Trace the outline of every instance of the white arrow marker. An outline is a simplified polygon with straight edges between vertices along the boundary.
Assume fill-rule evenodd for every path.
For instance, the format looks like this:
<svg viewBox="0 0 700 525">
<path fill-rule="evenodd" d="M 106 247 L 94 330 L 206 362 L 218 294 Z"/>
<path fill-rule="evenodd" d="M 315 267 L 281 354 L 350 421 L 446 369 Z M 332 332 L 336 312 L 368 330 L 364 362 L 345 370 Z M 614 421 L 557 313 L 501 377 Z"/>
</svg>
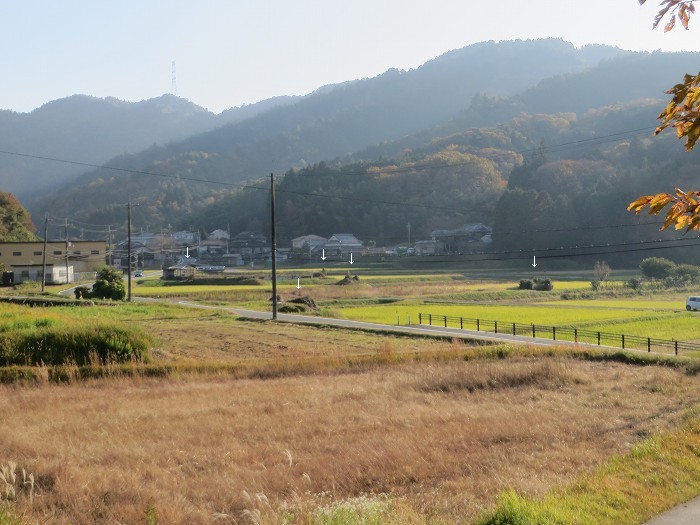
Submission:
<svg viewBox="0 0 700 525">
<path fill-rule="evenodd" d="M 188 258 L 190 257 L 189 252 L 189 247 L 186 247 L 186 253 L 185 257 Z"/>
<path fill-rule="evenodd" d="M 535 267 L 537 266 L 536 259 L 535 255 L 534 257 L 533 255 L 533 261 L 532 266 Z"/>
<path fill-rule="evenodd" d="M 349 263 L 352 264 L 354 263 L 352 255 L 352 251 L 350 254 L 350 259 Z"/>
<path fill-rule="evenodd" d="M 297 280 L 298 280 L 296 287 L 298 289 L 302 288 L 301 287 L 300 283 L 300 279 L 299 276 Z"/>
<path fill-rule="evenodd" d="M 325 249 L 322 249 L 322 255 L 321 259 L 324 260 L 326 259 L 325 254 Z"/>
</svg>

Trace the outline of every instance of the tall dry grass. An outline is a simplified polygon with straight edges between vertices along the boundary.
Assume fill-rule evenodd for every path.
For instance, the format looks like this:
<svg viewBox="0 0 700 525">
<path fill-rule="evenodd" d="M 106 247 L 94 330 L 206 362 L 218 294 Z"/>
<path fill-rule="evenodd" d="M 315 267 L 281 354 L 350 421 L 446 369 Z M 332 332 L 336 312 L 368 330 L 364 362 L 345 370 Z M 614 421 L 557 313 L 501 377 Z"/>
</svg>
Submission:
<svg viewBox="0 0 700 525">
<path fill-rule="evenodd" d="M 416 522 L 463 523 L 494 503 L 495 496 L 508 487 L 536 496 L 561 484 L 675 419 L 687 402 L 700 399 L 700 387 L 696 379 L 670 369 L 549 359 L 538 361 L 512 359 L 495 362 L 418 363 L 379 367 L 353 373 L 236 381 L 222 377 L 161 380 L 141 378 L 97 381 L 64 386 L 0 387 L 0 464 L 13 461 L 35 476 L 33 499 L 17 498 L 16 509 L 34 521 L 56 523 L 138 523 L 155 516 L 160 523 L 252 523 L 313 522 L 318 510 L 361 497 L 375 502 L 385 498 Z M 395 350 L 388 344 L 377 351 L 387 353 Z"/>
</svg>

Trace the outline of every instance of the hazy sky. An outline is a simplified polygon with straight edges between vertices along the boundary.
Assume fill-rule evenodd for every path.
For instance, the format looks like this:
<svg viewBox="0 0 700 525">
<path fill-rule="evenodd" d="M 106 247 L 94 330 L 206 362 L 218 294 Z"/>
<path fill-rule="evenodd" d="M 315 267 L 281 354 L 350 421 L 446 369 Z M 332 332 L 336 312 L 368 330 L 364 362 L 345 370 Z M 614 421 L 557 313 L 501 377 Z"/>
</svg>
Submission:
<svg viewBox="0 0 700 525">
<path fill-rule="evenodd" d="M 154 97 L 171 91 L 171 62 L 176 61 L 177 94 L 215 112 L 278 95 L 305 94 L 327 84 L 378 75 L 389 68 L 410 69 L 446 52 L 479 41 L 561 37 L 579 46 L 588 43 L 603 43 L 634 50 L 700 50 L 700 13 L 688 32 L 679 25 L 671 34 L 650 28 L 660 0 L 651 0 L 642 8 L 636 0 L 192 0 L 121 0 L 117 1 L 75 0 L 56 1 L 36 0 L 0 0 L 0 80 L 0 108 L 26 112 L 54 99 L 77 93 L 135 101 Z"/>
</svg>

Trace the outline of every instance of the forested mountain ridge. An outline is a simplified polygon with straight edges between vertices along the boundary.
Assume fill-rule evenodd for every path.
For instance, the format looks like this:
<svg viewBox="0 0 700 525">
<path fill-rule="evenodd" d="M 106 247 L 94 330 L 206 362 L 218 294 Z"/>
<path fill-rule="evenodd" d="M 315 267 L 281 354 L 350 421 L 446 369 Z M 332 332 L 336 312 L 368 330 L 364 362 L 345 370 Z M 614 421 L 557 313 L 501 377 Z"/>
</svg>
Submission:
<svg viewBox="0 0 700 525">
<path fill-rule="evenodd" d="M 659 224 L 636 226 L 649 220 L 627 213 L 626 206 L 637 194 L 670 184 L 669 179 L 692 180 L 700 167 L 700 160 L 686 154 L 672 135 L 652 136 L 653 126 L 639 133 L 644 123 L 653 122 L 659 107 L 653 103 L 640 103 L 624 107 L 607 107 L 578 118 L 575 114 L 521 115 L 494 128 L 473 128 L 448 136 L 437 138 L 390 161 L 336 165 L 323 163 L 286 173 L 277 186 L 278 237 L 281 242 L 309 233 L 328 236 L 337 231 L 350 231 L 365 241 L 374 241 L 379 245 L 406 244 L 409 222 L 413 240 L 430 238 L 432 230 L 459 227 L 466 223 L 481 222 L 493 226 L 494 250 L 508 252 L 566 246 L 624 242 L 673 237 L 675 232 L 658 233 Z M 226 224 L 234 231 L 269 231 L 267 182 L 263 181 L 249 188 L 232 192 L 198 212 L 184 218 L 178 226 L 197 225 L 204 233 Z M 601 141 L 578 140 L 603 131 Z M 542 133 L 550 138 L 546 143 L 539 140 Z M 626 123 L 634 126 L 624 133 Z"/>
<path fill-rule="evenodd" d="M 0 149 L 7 152 L 71 160 L 91 164 L 101 164 L 120 154 L 140 151 L 154 144 L 162 144 L 182 139 L 227 123 L 235 123 L 255 116 L 274 107 L 292 103 L 298 97 L 280 97 L 255 104 L 231 109 L 216 115 L 184 99 L 169 94 L 135 103 L 109 98 L 75 95 L 50 102 L 29 113 L 18 113 L 6 110 L 0 111 Z M 28 202 L 54 190 L 86 170 L 83 166 L 34 160 L 27 157 L 2 154 L 0 158 L 0 188 L 13 192 Z"/>
<path fill-rule="evenodd" d="M 486 42 L 449 52 L 411 71 L 391 70 L 377 77 L 326 87 L 291 104 L 275 108 L 236 124 L 229 125 L 170 144 L 153 147 L 134 155 L 125 155 L 108 163 L 143 171 L 165 170 L 167 174 L 186 176 L 196 173 L 202 178 L 233 182 L 254 178 L 272 171 L 279 172 L 354 152 L 373 144 L 398 138 L 444 122 L 468 107 L 477 91 L 500 95 L 513 95 L 552 75 L 578 71 L 595 64 L 602 58 L 625 55 L 620 49 L 601 46 L 579 49 L 558 39 L 536 41 Z M 123 176 L 96 171 L 75 181 L 75 185 L 84 186 L 98 179 L 109 180 L 115 175 L 115 184 L 108 193 L 121 201 L 128 197 L 120 186 L 128 186 L 133 197 L 152 196 L 153 181 L 143 181 L 141 187 L 135 181 L 123 182 Z M 60 203 L 72 201 L 69 190 L 57 193 L 58 199 L 32 206 L 33 212 L 42 213 L 48 208 L 65 207 Z M 199 159 L 193 166 L 192 157 Z"/>
</svg>

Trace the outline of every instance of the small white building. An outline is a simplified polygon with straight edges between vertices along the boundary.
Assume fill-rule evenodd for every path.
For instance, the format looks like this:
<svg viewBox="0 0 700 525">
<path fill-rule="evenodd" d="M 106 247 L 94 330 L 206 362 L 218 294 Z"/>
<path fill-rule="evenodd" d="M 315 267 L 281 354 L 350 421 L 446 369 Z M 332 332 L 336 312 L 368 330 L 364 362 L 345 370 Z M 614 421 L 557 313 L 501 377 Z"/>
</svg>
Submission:
<svg viewBox="0 0 700 525">
<path fill-rule="evenodd" d="M 11 266 L 11 270 L 14 274 L 14 283 L 19 283 L 31 281 L 36 282 L 41 282 L 43 265 L 39 264 L 21 265 Z M 74 275 L 73 266 L 69 264 L 67 275 L 65 265 L 60 265 L 46 264 L 46 284 L 65 284 L 74 282 Z"/>
</svg>

